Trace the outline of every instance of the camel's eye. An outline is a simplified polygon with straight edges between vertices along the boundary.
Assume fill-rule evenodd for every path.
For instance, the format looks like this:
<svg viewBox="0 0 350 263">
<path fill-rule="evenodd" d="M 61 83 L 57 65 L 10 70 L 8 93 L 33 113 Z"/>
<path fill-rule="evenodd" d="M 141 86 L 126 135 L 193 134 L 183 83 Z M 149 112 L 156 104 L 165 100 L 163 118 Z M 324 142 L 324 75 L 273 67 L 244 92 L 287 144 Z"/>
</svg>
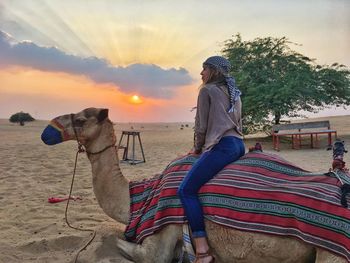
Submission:
<svg viewBox="0 0 350 263">
<path fill-rule="evenodd" d="M 86 121 L 88 119 L 81 117 L 80 117 L 76 119 L 75 119 L 74 123 L 75 121 L 75 126 L 80 127 L 82 127 Z"/>
</svg>

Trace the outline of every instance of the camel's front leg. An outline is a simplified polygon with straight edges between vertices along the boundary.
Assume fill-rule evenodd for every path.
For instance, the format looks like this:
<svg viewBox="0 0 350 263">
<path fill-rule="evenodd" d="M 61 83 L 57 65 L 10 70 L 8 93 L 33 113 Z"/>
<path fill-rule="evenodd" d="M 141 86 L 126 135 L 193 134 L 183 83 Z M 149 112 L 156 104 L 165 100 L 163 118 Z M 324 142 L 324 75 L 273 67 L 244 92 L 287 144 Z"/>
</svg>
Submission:
<svg viewBox="0 0 350 263">
<path fill-rule="evenodd" d="M 159 232 L 153 235 L 146 238 L 141 245 L 129 242 L 123 240 L 117 239 L 116 243 L 122 254 L 127 258 L 132 260 L 136 263 L 155 263 L 160 262 L 169 263 L 173 260 L 176 244 L 182 237 L 182 229 L 181 225 L 169 225 Z"/>
</svg>

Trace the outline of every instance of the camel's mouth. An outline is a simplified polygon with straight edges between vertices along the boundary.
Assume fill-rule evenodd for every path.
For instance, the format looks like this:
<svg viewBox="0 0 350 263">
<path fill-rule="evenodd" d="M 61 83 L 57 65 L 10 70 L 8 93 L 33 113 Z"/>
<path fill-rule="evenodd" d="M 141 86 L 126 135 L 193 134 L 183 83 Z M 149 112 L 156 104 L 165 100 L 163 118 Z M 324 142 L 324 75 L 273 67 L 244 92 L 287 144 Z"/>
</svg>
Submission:
<svg viewBox="0 0 350 263">
<path fill-rule="evenodd" d="M 52 125 L 48 125 L 44 130 L 41 135 L 41 139 L 45 144 L 50 145 L 54 145 L 62 142 L 63 140 L 61 135 L 62 133 L 53 126 Z"/>
</svg>

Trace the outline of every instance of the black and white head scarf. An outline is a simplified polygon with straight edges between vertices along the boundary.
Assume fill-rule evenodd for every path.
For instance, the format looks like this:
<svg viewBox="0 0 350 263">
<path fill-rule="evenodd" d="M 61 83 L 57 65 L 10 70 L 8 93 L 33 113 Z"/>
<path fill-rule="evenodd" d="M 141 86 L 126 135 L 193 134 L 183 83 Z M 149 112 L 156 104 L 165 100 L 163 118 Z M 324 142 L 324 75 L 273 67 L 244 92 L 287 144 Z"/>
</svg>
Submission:
<svg viewBox="0 0 350 263">
<path fill-rule="evenodd" d="M 236 87 L 235 79 L 231 76 L 229 75 L 229 71 L 231 67 L 230 62 L 226 59 L 224 57 L 218 56 L 212 56 L 207 59 L 203 64 L 204 65 L 210 65 L 212 66 L 221 72 L 225 78 L 228 87 L 228 91 L 230 100 L 230 107 L 228 111 L 228 113 L 233 112 L 235 103 L 241 94 L 241 93 L 237 86 Z"/>
</svg>

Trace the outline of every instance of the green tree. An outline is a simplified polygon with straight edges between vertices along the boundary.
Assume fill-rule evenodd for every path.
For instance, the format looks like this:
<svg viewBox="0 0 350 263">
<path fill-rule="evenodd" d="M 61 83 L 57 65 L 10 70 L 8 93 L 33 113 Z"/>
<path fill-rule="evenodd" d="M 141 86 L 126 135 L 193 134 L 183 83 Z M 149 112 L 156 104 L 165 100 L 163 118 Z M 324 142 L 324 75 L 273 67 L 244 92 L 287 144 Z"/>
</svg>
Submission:
<svg viewBox="0 0 350 263">
<path fill-rule="evenodd" d="M 280 38 L 257 38 L 251 41 L 243 41 L 239 33 L 231 39 L 224 42 L 223 55 L 230 60 L 232 67 L 232 75 L 236 77 L 237 84 L 242 92 L 244 129 L 246 133 L 264 130 L 268 131 L 272 124 L 279 124 L 285 117 L 302 117 L 300 111 L 316 112 L 330 106 L 350 105 L 350 70 L 344 66 L 336 63 L 329 65 L 317 65 L 314 60 L 291 49 L 289 44 L 294 44 L 284 37 Z"/>
<path fill-rule="evenodd" d="M 28 122 L 36 120 L 28 113 L 25 113 L 21 111 L 21 112 L 16 113 L 12 115 L 11 116 L 9 120 L 9 121 L 15 123 L 19 123 L 22 127 L 26 121 L 27 122 Z"/>
</svg>

